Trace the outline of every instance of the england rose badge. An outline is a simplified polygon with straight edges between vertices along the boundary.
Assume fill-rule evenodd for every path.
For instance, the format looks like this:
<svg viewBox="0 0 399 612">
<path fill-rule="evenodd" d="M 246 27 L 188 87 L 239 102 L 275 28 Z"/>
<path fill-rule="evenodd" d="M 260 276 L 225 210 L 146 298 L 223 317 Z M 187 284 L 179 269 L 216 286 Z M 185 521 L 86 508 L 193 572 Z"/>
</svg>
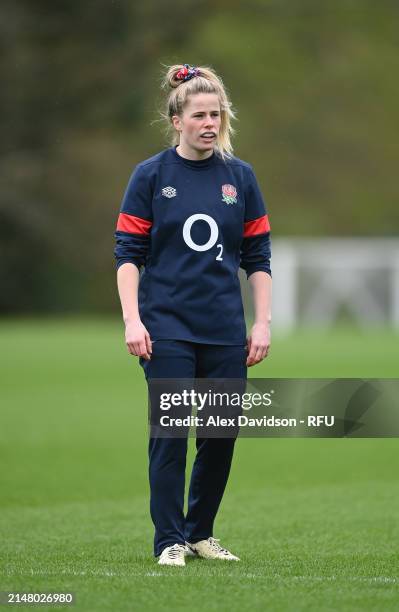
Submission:
<svg viewBox="0 0 399 612">
<path fill-rule="evenodd" d="M 225 203 L 229 205 L 237 203 L 237 191 L 236 189 L 233 185 L 229 184 L 224 184 L 226 185 L 222 185 L 222 199 Z"/>
</svg>

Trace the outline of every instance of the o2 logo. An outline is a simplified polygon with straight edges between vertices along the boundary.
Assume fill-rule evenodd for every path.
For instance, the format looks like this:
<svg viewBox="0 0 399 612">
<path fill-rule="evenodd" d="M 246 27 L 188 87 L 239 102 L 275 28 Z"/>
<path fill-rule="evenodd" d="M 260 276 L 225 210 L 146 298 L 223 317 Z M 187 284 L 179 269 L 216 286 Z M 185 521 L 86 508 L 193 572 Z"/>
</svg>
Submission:
<svg viewBox="0 0 399 612">
<path fill-rule="evenodd" d="M 183 228 L 183 238 L 188 247 L 199 252 L 210 250 L 216 243 L 219 235 L 219 230 L 216 221 L 209 215 L 199 213 L 191 216 L 185 221 Z M 191 235 L 191 229 L 194 223 L 199 220 L 204 221 L 207 223 L 210 229 L 210 236 L 208 240 L 205 244 L 201 245 L 198 244 L 193 241 Z M 221 249 L 215 259 L 222 262 L 223 245 L 218 243 L 216 248 Z"/>
</svg>

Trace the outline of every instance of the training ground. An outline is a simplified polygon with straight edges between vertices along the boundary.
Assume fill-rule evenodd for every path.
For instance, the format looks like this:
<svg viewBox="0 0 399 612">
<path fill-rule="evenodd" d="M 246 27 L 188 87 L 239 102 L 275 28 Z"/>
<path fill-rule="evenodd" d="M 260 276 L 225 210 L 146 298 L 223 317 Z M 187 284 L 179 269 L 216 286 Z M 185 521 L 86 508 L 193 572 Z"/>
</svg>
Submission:
<svg viewBox="0 0 399 612">
<path fill-rule="evenodd" d="M 152 526 L 148 511 L 146 393 L 144 378 L 136 358 L 129 356 L 124 346 L 123 328 L 120 321 L 3 321 L 0 327 L 1 365 L 0 451 L 1 455 L 0 591 L 51 592 L 74 592 L 77 603 L 68 609 L 97 611 L 162 610 L 199 610 L 386 611 L 399 609 L 399 439 L 238 439 L 231 476 L 215 527 L 215 537 L 243 559 L 240 563 L 188 559 L 186 568 L 158 567 L 152 556 Z M 303 330 L 291 336 L 273 335 L 270 357 L 249 371 L 251 377 L 331 377 L 398 378 L 399 364 L 398 336 L 386 329 L 365 332 L 351 327 L 322 332 Z M 194 440 L 190 440 L 189 468 L 192 463 Z"/>
</svg>

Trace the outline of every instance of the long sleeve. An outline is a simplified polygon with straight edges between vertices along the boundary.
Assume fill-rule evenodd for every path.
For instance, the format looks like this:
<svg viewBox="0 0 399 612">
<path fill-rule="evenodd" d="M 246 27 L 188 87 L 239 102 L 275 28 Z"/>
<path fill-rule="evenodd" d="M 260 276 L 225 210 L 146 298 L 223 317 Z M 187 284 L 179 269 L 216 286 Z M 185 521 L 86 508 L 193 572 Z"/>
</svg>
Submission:
<svg viewBox="0 0 399 612">
<path fill-rule="evenodd" d="M 241 245 L 240 258 L 240 267 L 245 270 L 248 278 L 253 273 L 257 271 L 264 271 L 271 276 L 270 260 L 271 256 L 270 225 L 266 207 L 255 176 L 251 168 L 249 168 L 247 182 L 245 192 L 245 212 L 243 238 Z"/>
<path fill-rule="evenodd" d="M 150 241 L 150 235 L 152 224 L 152 211 L 151 207 L 152 197 L 152 191 L 148 177 L 141 166 L 139 165 L 132 174 L 122 201 L 120 212 L 118 219 L 115 235 L 116 244 L 114 252 L 116 260 L 116 267 L 118 268 L 123 264 L 129 262 L 135 264 L 139 269 L 145 265 L 147 255 L 149 251 Z"/>
</svg>

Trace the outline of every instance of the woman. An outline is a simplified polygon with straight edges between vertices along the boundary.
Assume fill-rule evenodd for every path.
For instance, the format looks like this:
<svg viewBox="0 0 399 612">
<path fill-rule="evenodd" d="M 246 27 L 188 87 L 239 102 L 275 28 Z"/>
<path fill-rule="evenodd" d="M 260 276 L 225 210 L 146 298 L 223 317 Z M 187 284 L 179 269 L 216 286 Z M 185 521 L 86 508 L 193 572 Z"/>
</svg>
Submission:
<svg viewBox="0 0 399 612">
<path fill-rule="evenodd" d="M 128 352 L 139 357 L 148 383 L 153 378 L 246 378 L 247 367 L 257 364 L 267 356 L 270 340 L 271 273 L 270 268 L 270 228 L 262 197 L 250 165 L 233 156 L 230 138 L 233 112 L 221 79 L 209 67 L 192 67 L 187 64 L 170 66 L 163 85 L 168 89 L 166 117 L 174 134 L 174 145 L 138 165 L 132 175 L 123 199 L 116 234 L 116 250 L 118 287 L 126 329 L 125 336 Z M 196 438 L 197 453 L 191 476 L 187 516 L 183 513 L 187 438 L 163 438 L 151 437 L 149 441 L 149 471 L 151 494 L 151 514 L 155 529 L 154 552 L 160 564 L 185 566 L 185 554 L 192 554 L 208 559 L 240 560 L 213 539 L 213 525 L 229 475 L 235 439 Z M 247 339 L 238 274 L 239 265 L 245 270 L 251 286 L 254 301 L 255 321 Z M 139 269 L 145 269 L 139 280 Z"/>
</svg>

